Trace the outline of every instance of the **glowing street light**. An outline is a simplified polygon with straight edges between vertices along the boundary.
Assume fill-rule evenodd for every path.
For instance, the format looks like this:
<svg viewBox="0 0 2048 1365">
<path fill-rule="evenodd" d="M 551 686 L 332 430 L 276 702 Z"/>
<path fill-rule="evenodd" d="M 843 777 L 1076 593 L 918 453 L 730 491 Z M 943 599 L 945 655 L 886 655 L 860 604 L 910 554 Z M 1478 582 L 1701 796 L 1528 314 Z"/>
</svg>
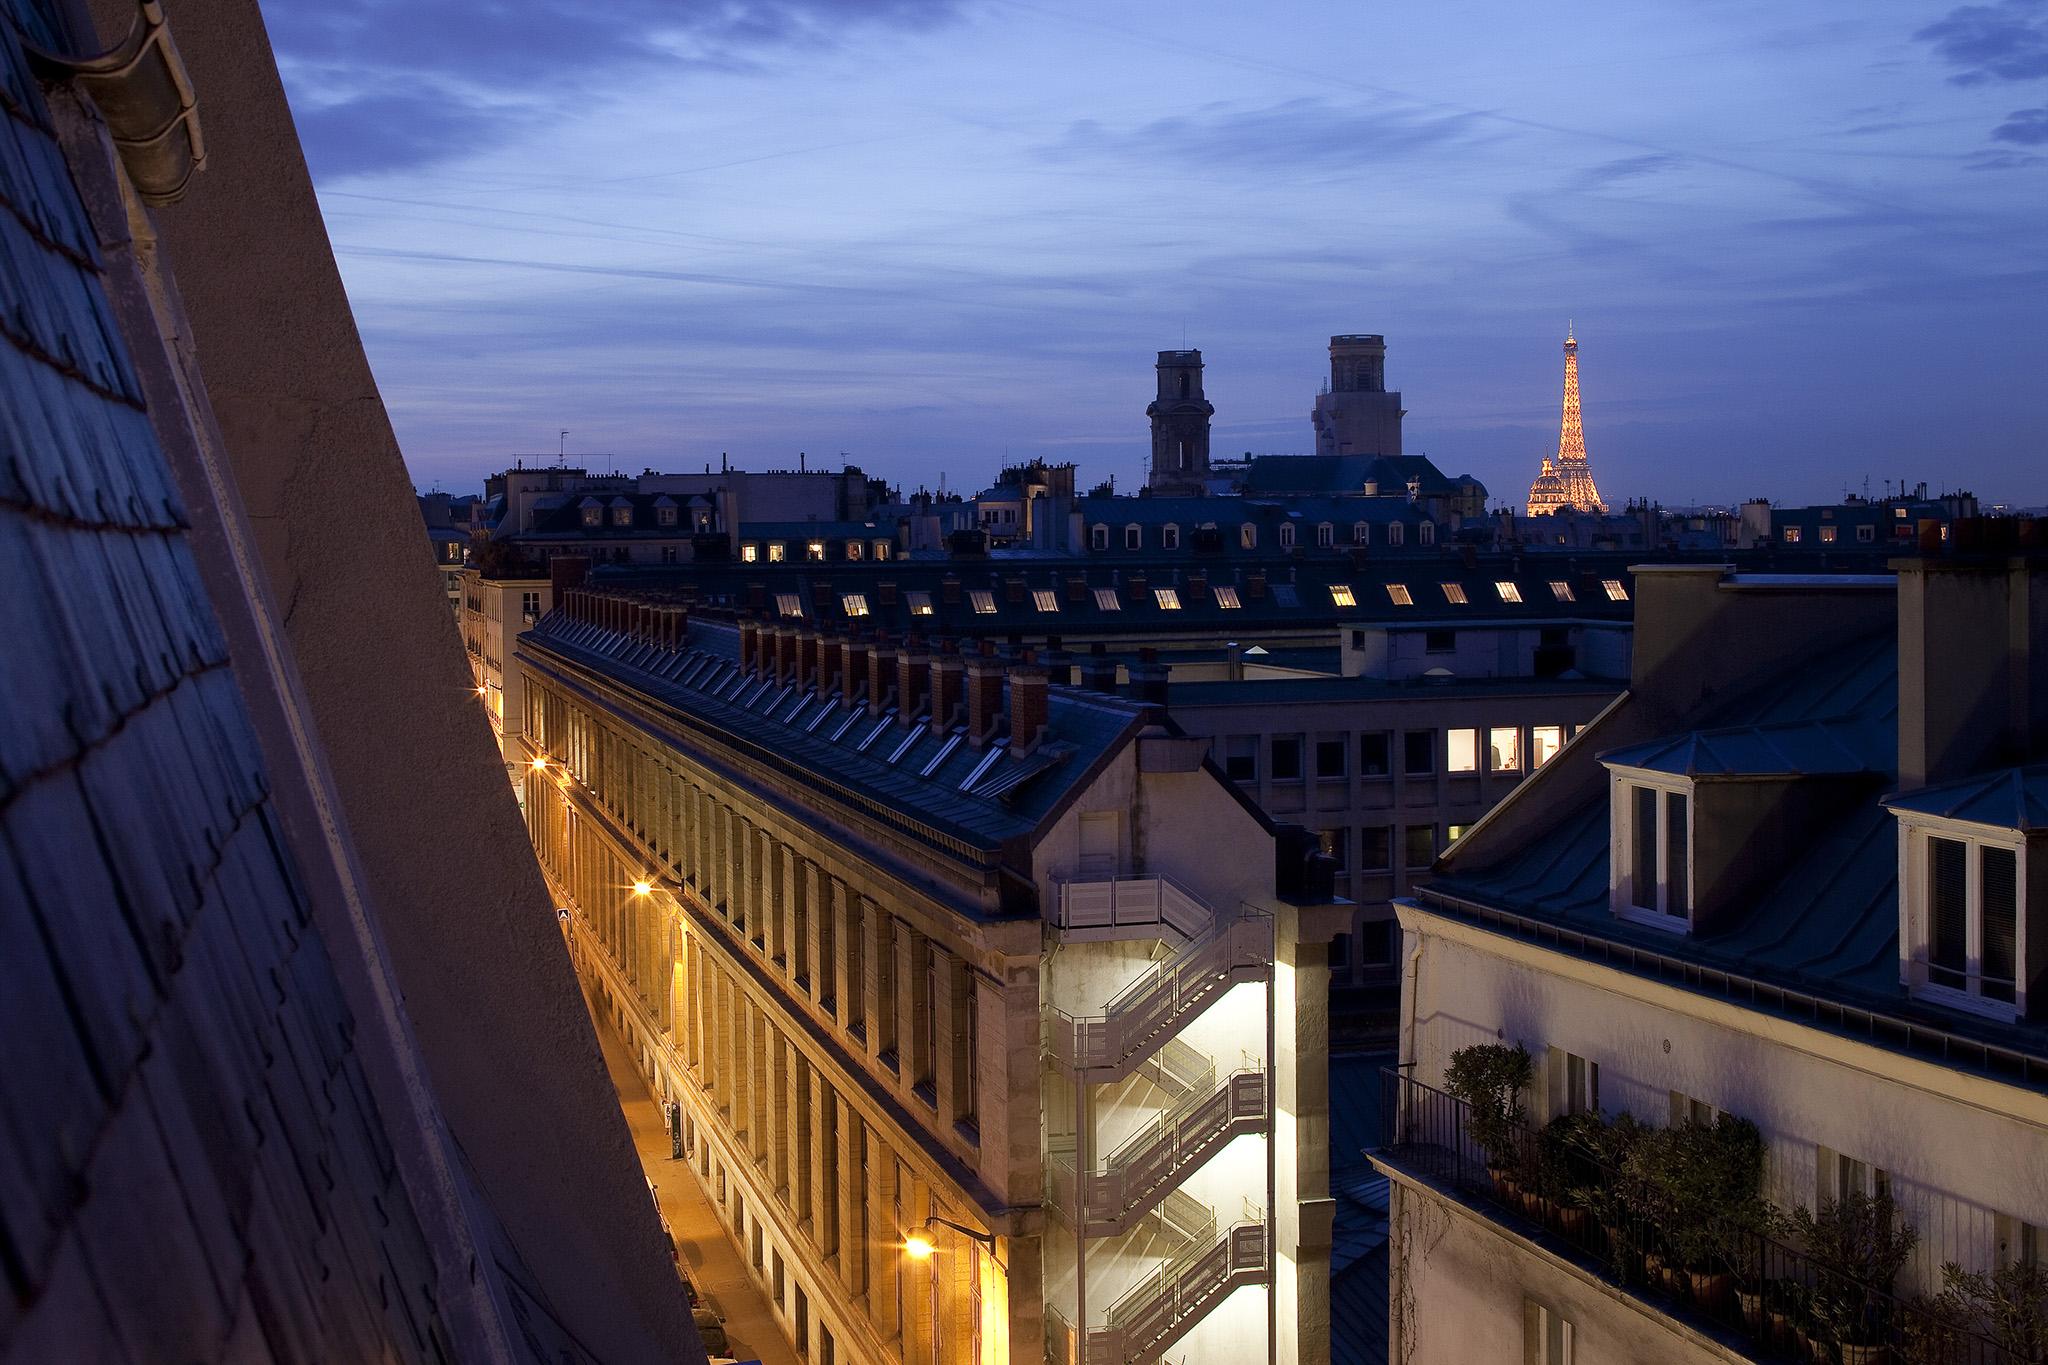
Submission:
<svg viewBox="0 0 2048 1365">
<path fill-rule="evenodd" d="M 924 1261 L 932 1257 L 937 1248 L 933 1233 L 936 1226 L 943 1226 L 984 1245 L 993 1259 L 997 1248 L 997 1240 L 994 1235 L 971 1228 L 936 1215 L 929 1216 L 920 1228 L 908 1234 L 903 1245 L 904 1252 L 911 1260 Z"/>
<path fill-rule="evenodd" d="M 542 771 L 546 769 L 547 765 L 547 760 L 545 756 L 537 756 L 532 761 L 532 768 L 537 771 Z"/>
<path fill-rule="evenodd" d="M 646 880 L 638 880 L 633 885 L 634 894 L 638 896 L 645 896 L 650 894 L 653 889 L 652 884 Z"/>
<path fill-rule="evenodd" d="M 904 1248 L 907 1255 L 913 1260 L 922 1261 L 928 1259 L 934 1254 L 936 1247 L 930 1236 L 920 1231 L 911 1233 L 906 1240 Z"/>
</svg>

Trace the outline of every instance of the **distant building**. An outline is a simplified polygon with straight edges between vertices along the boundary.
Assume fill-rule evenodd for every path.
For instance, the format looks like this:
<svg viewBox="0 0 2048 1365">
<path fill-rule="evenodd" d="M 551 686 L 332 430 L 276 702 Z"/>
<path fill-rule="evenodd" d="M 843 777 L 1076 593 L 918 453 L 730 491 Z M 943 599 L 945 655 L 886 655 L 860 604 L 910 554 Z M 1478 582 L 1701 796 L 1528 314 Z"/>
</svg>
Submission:
<svg viewBox="0 0 2048 1365">
<path fill-rule="evenodd" d="M 1200 350 L 1160 351 L 1156 367 L 1157 393 L 1145 412 L 1151 423 L 1151 457 L 1147 489 L 1157 493 L 1186 494 L 1200 493 L 1210 470 L 1210 421 L 1215 409 L 1203 394 L 1203 365 Z"/>
<path fill-rule="evenodd" d="M 2039 610 L 2048 568 L 2014 531 L 1964 522 L 1945 553 L 1864 575 L 1748 574 L 1711 564 L 1640 569 L 1634 676 L 1625 696 L 1446 855 L 1433 882 L 1399 907 L 1409 947 L 1398 1075 L 1390 1072 L 1379 1166 L 1393 1179 L 1391 1358 L 1427 1365 L 1478 1360 L 1773 1359 L 2019 1361 L 2034 1353 L 2047 1327 L 2038 1287 L 2010 1292 L 2003 1321 L 1965 1305 L 1933 1315 L 1946 1264 L 1981 1275 L 2039 1267 L 2048 1238 L 2048 932 L 2037 878 L 2048 863 L 2048 725 L 2040 702 L 2048 645 Z M 1746 1120 L 1761 1140 L 1761 1187 L 1728 1175 L 1677 1204 L 1629 1197 L 1611 1165 L 1624 1112 L 1652 1129 L 1687 1129 L 1698 1145 Z M 1461 1048 L 1519 1044 L 1533 1060 L 1524 1127 L 1467 1127 L 1471 1112 L 1442 1088 Z M 1891 1218 L 1917 1235 L 1904 1264 L 1836 1260 L 1753 1217 L 1752 1194 L 1858 1227 L 1837 1244 L 1871 1248 L 1873 1219 Z M 1658 1176 L 1678 1168 L 1654 1159 L 1632 1169 Z"/>
<path fill-rule="evenodd" d="M 1581 414 L 1576 339 L 1569 329 L 1564 346 L 1565 363 L 1560 434 L 1555 462 L 1546 457 L 1529 493 L 1525 511 L 1532 517 L 1567 509 L 1604 513 L 1608 510 L 1592 477 L 1585 447 Z"/>
<path fill-rule="evenodd" d="M 452 611 L 460 616 L 462 604 L 460 573 L 467 561 L 471 535 L 469 524 L 473 498 L 453 498 L 443 493 L 416 495 L 435 561 Z"/>
<path fill-rule="evenodd" d="M 1401 393 L 1386 391 L 1384 371 L 1386 348 L 1383 336 L 1356 334 L 1330 337 L 1330 373 L 1327 390 L 1317 397 L 1312 413 L 1317 456 L 1399 456 L 1403 453 Z"/>
<path fill-rule="evenodd" d="M 1978 517 L 1979 507 L 1976 496 L 1962 491 L 1930 499 L 1924 481 L 1911 491 L 1874 500 L 1851 495 L 1839 503 L 1792 508 L 1775 506 L 1760 498 L 1743 504 L 1739 510 L 1735 544 L 1742 548 L 1771 545 L 1791 551 L 1859 548 L 1881 552 L 1916 550 L 1925 541 L 1936 547 L 1948 538 L 1951 526 L 1960 520 Z"/>
</svg>

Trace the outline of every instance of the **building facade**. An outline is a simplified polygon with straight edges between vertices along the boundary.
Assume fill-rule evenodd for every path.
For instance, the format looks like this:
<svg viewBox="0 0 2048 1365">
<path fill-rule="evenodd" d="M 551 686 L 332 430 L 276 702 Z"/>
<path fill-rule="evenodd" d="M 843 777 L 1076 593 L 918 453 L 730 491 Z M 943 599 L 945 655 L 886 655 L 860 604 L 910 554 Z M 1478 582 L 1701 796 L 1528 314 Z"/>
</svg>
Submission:
<svg viewBox="0 0 2048 1365">
<path fill-rule="evenodd" d="M 1402 394 L 1385 390 L 1385 339 L 1379 335 L 1352 334 L 1329 338 L 1330 375 L 1327 390 L 1317 397 L 1312 413 L 1317 456 L 1400 456 L 1402 452 Z"/>
<path fill-rule="evenodd" d="M 869 1362 L 1310 1360 L 1328 1352 L 1325 943 L 1341 924 L 1307 840 L 1281 838 L 1152 706 L 1057 685 L 1033 661 L 849 636 L 805 622 L 693 619 L 680 604 L 578 587 L 517 642 L 525 683 L 525 803 L 534 843 L 560 899 L 579 968 L 672 1111 L 691 1165 L 806 1359 Z"/>
<path fill-rule="evenodd" d="M 2033 881 L 2043 868 L 2041 664 L 2048 645 L 2038 606 L 2048 573 L 2037 556 L 2008 552 L 1898 561 L 1894 575 L 1746 575 L 1711 566 L 1640 571 L 1634 676 L 1628 694 L 1449 853 L 1435 881 L 1399 907 L 1411 947 L 1402 1003 L 1401 1073 L 1388 1079 L 1388 1131 L 1375 1160 L 1394 1182 L 1391 1353 L 1414 1362 L 1769 1359 L 2015 1361 L 2033 1358 L 2048 1324 L 2048 1278 L 2038 1269 L 2048 1217 L 2047 901 Z M 1627 1187 L 1605 1153 L 1674 1151 L 1730 1136 L 1756 1145 L 1755 1189 L 1718 1185 L 1708 1209 L 1598 1193 Z M 1471 1099 L 1445 1093 L 1454 1058 L 1497 1045 L 1527 1052 L 1526 1125 L 1475 1129 Z M 1653 1182 L 1665 1175 L 1654 1156 L 1626 1168 Z M 1807 1222 L 1764 1219 L 1757 1197 Z M 1521 1154 L 1566 1151 L 1556 1169 Z M 1974 1298 L 1956 1277 L 1985 1276 Z"/>
</svg>

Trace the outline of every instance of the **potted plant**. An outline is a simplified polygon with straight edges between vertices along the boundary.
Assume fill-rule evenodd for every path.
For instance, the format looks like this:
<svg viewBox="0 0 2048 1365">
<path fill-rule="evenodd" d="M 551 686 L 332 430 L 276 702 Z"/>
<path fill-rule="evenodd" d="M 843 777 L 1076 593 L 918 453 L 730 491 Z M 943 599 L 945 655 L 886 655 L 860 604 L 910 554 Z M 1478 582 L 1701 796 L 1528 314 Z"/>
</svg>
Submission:
<svg viewBox="0 0 2048 1365">
<path fill-rule="evenodd" d="M 1767 1251 L 1782 1226 L 1783 1218 L 1776 1206 L 1759 1196 L 1743 1200 L 1731 1208 L 1718 1226 L 1722 1258 L 1733 1274 L 1735 1294 L 1745 1327 L 1762 1334 L 1768 1287 L 1765 1278 Z"/>
<path fill-rule="evenodd" d="M 1934 1320 L 1953 1324 L 1953 1337 L 1972 1331 L 1991 1339 L 2013 1362 L 2048 1362 L 2048 1266 L 2015 1261 L 1988 1272 L 1966 1272 L 1954 1261 L 1943 1266 L 1943 1289 L 1927 1307 Z M 1928 1359 L 1945 1358 L 1928 1352 Z"/>
<path fill-rule="evenodd" d="M 1601 1173 L 1594 1157 L 1608 1127 L 1602 1116 L 1591 1110 L 1557 1117 L 1544 1127 L 1538 1138 L 1540 1186 L 1546 1199 L 1550 1201 L 1559 1230 L 1574 1241 L 1584 1243 L 1590 1218 L 1589 1206 L 1580 1199 L 1581 1192 L 1601 1182 Z"/>
<path fill-rule="evenodd" d="M 1760 1133 L 1750 1121 L 1723 1113 L 1710 1122 L 1690 1121 L 1651 1133 L 1635 1150 L 1631 1165 L 1643 1189 L 1647 1214 L 1659 1229 L 1669 1254 L 1669 1271 L 1675 1288 L 1688 1289 L 1701 1306 L 1715 1312 L 1726 1308 L 1732 1281 L 1727 1255 L 1735 1239 L 1730 1221 L 1754 1218 L 1765 1151 Z"/>
<path fill-rule="evenodd" d="M 1840 1349 L 1843 1365 L 1880 1365 L 1888 1359 L 1896 1305 L 1891 1292 L 1898 1273 L 1917 1243 L 1917 1230 L 1899 1218 L 1888 1191 L 1870 1195 L 1857 1190 L 1837 1200 L 1823 1200 L 1817 1213 L 1796 1209 L 1792 1221 L 1796 1235 L 1816 1265 L 1815 1317 Z"/>
<path fill-rule="evenodd" d="M 1625 1279 L 1634 1276 L 1640 1251 L 1632 1213 L 1637 1202 L 1632 1196 L 1628 1172 L 1630 1155 L 1648 1130 L 1625 1111 L 1607 1123 L 1583 1126 L 1573 1131 L 1568 1139 L 1583 1149 L 1582 1182 L 1568 1191 L 1569 1202 L 1585 1210 L 1603 1232 L 1618 1274 Z"/>
<path fill-rule="evenodd" d="M 1469 1135 L 1483 1152 L 1489 1173 L 1502 1191 L 1512 1193 L 1527 1115 L 1522 1096 L 1533 1078 L 1533 1063 L 1525 1047 L 1491 1043 L 1463 1047 L 1453 1052 L 1445 1076 L 1445 1090 L 1467 1105 Z"/>
</svg>

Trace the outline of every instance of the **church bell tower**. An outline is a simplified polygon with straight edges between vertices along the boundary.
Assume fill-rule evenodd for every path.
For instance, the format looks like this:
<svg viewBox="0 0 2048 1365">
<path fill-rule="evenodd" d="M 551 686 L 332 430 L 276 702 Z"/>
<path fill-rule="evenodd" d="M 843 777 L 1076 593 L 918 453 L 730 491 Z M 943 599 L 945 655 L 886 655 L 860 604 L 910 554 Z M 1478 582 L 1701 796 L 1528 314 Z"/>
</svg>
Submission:
<svg viewBox="0 0 2048 1365">
<path fill-rule="evenodd" d="M 1146 411 L 1152 427 L 1152 453 L 1147 488 L 1157 494 L 1199 494 L 1209 474 L 1210 419 L 1215 411 L 1203 394 L 1203 365 L 1200 350 L 1159 351 L 1157 363 L 1157 395 Z"/>
</svg>

